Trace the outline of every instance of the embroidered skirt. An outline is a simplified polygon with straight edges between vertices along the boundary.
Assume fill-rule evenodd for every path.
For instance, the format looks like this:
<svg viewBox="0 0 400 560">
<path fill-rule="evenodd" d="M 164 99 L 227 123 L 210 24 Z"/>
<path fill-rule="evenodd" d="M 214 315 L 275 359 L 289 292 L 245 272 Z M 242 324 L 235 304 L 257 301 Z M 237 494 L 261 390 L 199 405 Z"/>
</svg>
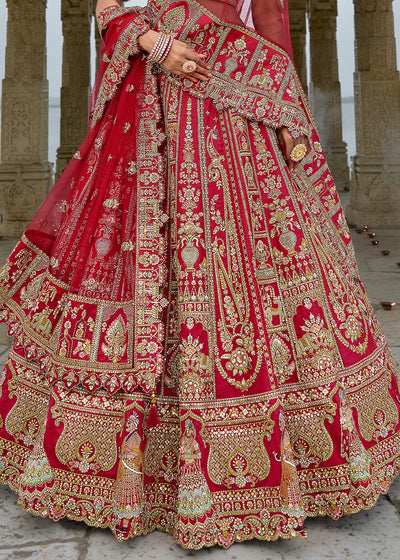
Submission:
<svg viewBox="0 0 400 560">
<path fill-rule="evenodd" d="M 0 272 L 2 316 L 16 337 L 0 381 L 0 478 L 16 491 L 25 510 L 57 520 L 66 517 L 113 530 L 120 540 L 157 529 L 172 533 L 182 547 L 197 548 L 255 538 L 266 540 L 303 535 L 306 516 L 329 515 L 335 518 L 372 506 L 398 473 L 400 464 L 399 373 L 359 276 L 349 232 L 311 114 L 291 62 L 282 50 L 246 29 L 219 21 L 193 1 L 177 2 L 159 14 L 154 27 L 171 32 L 207 55 L 214 74 L 208 85 L 192 85 L 165 72 L 155 73 L 139 54 L 129 59 L 110 98 L 103 93 L 90 134 Z M 289 173 L 276 137 L 276 127 L 284 125 L 309 137 L 311 149 L 295 176 Z M 126 10 L 108 23 L 110 29 L 131 15 Z M 123 56 L 117 39 L 112 51 Z M 117 75 L 109 71 L 105 81 Z"/>
</svg>

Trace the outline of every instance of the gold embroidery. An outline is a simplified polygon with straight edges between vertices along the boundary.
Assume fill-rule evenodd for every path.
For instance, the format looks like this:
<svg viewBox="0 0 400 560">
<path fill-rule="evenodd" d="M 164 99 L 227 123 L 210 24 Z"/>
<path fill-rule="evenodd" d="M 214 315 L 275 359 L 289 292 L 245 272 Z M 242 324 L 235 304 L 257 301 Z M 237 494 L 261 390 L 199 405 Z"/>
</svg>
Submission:
<svg viewBox="0 0 400 560">
<path fill-rule="evenodd" d="M 21 360 L 17 360 L 17 356 L 13 355 L 9 359 L 7 363 L 6 368 L 12 376 L 9 382 L 10 392 L 8 397 L 17 399 L 15 403 L 5 418 L 5 427 L 8 433 L 13 435 L 16 441 L 21 441 L 26 447 L 32 447 L 36 442 L 45 422 L 49 403 L 49 391 L 43 386 L 43 382 L 38 372 L 34 369 L 33 364 L 30 364 L 30 368 L 26 369 L 26 364 Z M 39 384 L 36 389 L 35 380 Z"/>
<path fill-rule="evenodd" d="M 114 467 L 117 460 L 117 444 L 116 440 L 117 434 L 121 431 L 123 419 L 121 413 L 115 412 L 111 409 L 107 410 L 100 397 L 87 394 L 77 395 L 76 401 L 68 403 L 66 390 L 61 390 L 54 393 L 55 405 L 52 410 L 52 415 L 56 425 L 63 424 L 62 432 L 57 441 L 55 448 L 56 455 L 59 461 L 71 469 L 82 473 L 95 472 L 99 470 L 107 471 Z"/>
<path fill-rule="evenodd" d="M 271 468 L 270 459 L 264 442 L 265 438 L 270 439 L 275 424 L 271 420 L 271 416 L 276 407 L 271 406 L 266 418 L 260 421 L 246 424 L 242 421 L 234 422 L 230 425 L 212 425 L 208 424 L 200 430 L 202 438 L 210 447 L 210 454 L 208 460 L 208 474 L 213 482 L 219 485 L 242 488 L 249 485 L 253 486 L 258 482 L 268 477 Z"/>
<path fill-rule="evenodd" d="M 145 32 L 149 29 L 149 25 L 139 15 L 135 20 L 129 24 L 118 40 L 117 45 L 115 46 L 111 60 L 104 74 L 98 93 L 91 123 L 93 128 L 103 114 L 106 103 L 112 98 L 122 80 L 128 71 L 131 64 L 129 57 L 140 52 L 137 42 L 137 37 Z M 118 10 L 124 10 L 122 7 Z"/>
<path fill-rule="evenodd" d="M 358 425 L 363 438 L 368 441 L 381 437 L 379 429 L 391 424 L 397 425 L 399 421 L 399 412 L 397 407 L 390 395 L 389 391 L 391 384 L 391 378 L 383 370 L 371 385 L 370 381 L 363 387 L 358 385 L 356 390 L 351 388 L 346 388 L 346 392 L 349 404 L 357 410 Z M 390 427 L 385 429 L 390 431 Z"/>
</svg>

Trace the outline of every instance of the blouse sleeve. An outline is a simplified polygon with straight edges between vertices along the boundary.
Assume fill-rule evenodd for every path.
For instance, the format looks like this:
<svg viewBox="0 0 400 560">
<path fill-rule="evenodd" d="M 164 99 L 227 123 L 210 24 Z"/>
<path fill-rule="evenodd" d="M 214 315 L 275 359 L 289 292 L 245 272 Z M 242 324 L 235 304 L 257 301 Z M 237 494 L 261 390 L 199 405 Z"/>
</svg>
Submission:
<svg viewBox="0 0 400 560">
<path fill-rule="evenodd" d="M 138 37 L 147 32 L 150 28 L 150 14 L 147 6 L 143 7 L 126 8 L 115 6 L 110 6 L 104 10 L 98 15 L 97 20 L 99 31 L 104 41 L 105 36 L 111 25 L 116 20 L 120 23 L 119 28 L 124 27 L 124 22 L 128 23 L 128 29 L 130 48 L 130 55 L 138 54 L 140 51 L 138 44 Z M 108 42 L 112 44 L 113 40 Z"/>
</svg>

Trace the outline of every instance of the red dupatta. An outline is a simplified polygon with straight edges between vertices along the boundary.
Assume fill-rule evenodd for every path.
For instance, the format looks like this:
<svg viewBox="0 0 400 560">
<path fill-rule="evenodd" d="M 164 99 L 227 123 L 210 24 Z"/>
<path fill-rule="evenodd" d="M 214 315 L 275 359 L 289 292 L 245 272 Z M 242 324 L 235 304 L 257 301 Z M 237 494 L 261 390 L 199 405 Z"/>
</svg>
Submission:
<svg viewBox="0 0 400 560">
<path fill-rule="evenodd" d="M 290 26 L 288 0 L 199 0 L 200 3 L 220 19 L 229 23 L 239 24 L 243 23 L 248 27 L 255 30 L 265 38 L 275 43 L 282 48 L 293 58 L 293 54 L 290 36 Z"/>
<path fill-rule="evenodd" d="M 79 383 L 92 392 L 101 386 L 110 393 L 122 390 L 128 393 L 139 387 L 151 394 L 163 368 L 164 322 L 161 315 L 167 303 L 161 291 L 165 276 L 165 244 L 162 229 L 167 218 L 163 213 L 165 172 L 163 157 L 164 136 L 157 80 L 137 47 L 137 35 L 148 29 L 147 17 L 132 10 L 117 8 L 104 11 L 99 21 L 103 36 L 102 56 L 91 115 L 90 132 L 64 173 L 46 199 L 5 265 L 0 277 L 0 320 L 11 321 L 9 333 L 17 335 L 13 346 L 38 359 L 50 383 L 63 382 L 69 389 Z"/>
<path fill-rule="evenodd" d="M 274 42 L 283 48 L 293 59 L 293 53 L 290 36 L 290 26 L 288 0 L 239 0 L 237 8 L 245 24 L 254 27 L 256 31 L 266 38 Z"/>
</svg>

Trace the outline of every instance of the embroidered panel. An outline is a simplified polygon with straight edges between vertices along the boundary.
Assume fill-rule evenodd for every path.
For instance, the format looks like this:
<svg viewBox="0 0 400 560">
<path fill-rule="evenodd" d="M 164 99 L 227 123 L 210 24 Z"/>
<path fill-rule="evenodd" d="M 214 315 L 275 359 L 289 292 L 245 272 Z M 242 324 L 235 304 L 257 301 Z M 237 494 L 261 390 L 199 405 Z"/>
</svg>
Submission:
<svg viewBox="0 0 400 560">
<path fill-rule="evenodd" d="M 400 470 L 399 374 L 360 279 L 348 229 L 308 106 L 285 53 L 238 27 L 222 26 L 192 0 L 175 4 L 156 24 L 190 40 L 194 46 L 215 57 L 210 90 L 194 87 L 163 72 L 156 74 L 138 56 L 131 59 L 121 82 L 49 200 L 0 272 L 1 316 L 15 336 L 12 352 L 0 379 L 0 480 L 15 489 L 25 510 L 57 520 L 66 517 L 100 527 L 110 527 L 120 541 L 156 529 L 170 532 L 183 547 L 224 546 L 251 538 L 267 540 L 304 536 L 304 518 L 316 515 L 338 516 L 371 507 Z M 311 150 L 294 177 L 288 173 L 273 127 L 284 121 L 309 134 Z M 149 423 L 154 409 L 147 393 L 155 390 L 159 422 Z M 218 106 L 217 90 L 227 85 Z"/>
</svg>

